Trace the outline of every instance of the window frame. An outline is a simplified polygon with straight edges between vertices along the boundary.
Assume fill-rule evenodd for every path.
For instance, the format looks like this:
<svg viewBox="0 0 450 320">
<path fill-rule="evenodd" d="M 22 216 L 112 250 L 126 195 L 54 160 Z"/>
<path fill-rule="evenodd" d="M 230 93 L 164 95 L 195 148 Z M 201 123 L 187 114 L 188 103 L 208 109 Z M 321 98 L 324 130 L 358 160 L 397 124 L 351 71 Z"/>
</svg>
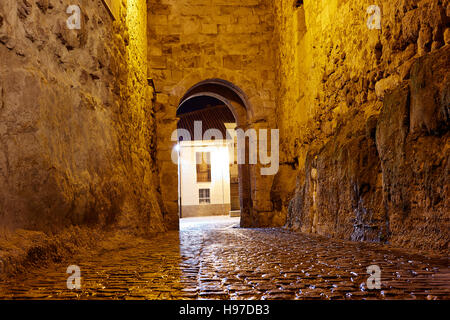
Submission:
<svg viewBox="0 0 450 320">
<path fill-rule="evenodd" d="M 211 152 L 209 151 L 196 151 L 195 157 L 196 165 L 196 182 L 199 183 L 211 183 L 212 181 L 212 177 L 211 156 Z M 199 164 L 199 153 L 201 156 L 201 161 Z M 202 170 L 204 169 L 206 164 L 206 170 Z M 203 177 L 206 175 L 206 178 Z"/>
<path fill-rule="evenodd" d="M 199 194 L 198 192 L 199 198 L 199 205 L 206 205 L 211 204 L 211 193 L 210 188 L 199 188 Z M 202 195 L 202 191 L 206 193 Z"/>
</svg>

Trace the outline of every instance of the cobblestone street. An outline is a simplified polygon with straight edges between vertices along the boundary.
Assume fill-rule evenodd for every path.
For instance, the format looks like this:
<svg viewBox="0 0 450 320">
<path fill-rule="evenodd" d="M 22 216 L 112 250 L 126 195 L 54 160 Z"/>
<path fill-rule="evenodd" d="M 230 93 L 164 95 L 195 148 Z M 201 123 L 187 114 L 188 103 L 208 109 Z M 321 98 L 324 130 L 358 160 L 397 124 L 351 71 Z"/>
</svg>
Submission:
<svg viewBox="0 0 450 320">
<path fill-rule="evenodd" d="M 173 232 L 118 248 L 104 249 L 99 252 L 79 255 L 70 263 L 80 266 L 82 290 L 67 290 L 67 264 L 53 265 L 44 269 L 35 270 L 0 285 L 0 298 L 29 299 L 237 299 L 450 299 L 450 272 L 447 259 L 435 259 L 375 244 L 338 241 L 293 233 L 280 229 L 238 229 L 239 219 L 218 217 L 182 219 L 180 233 Z M 371 265 L 378 265 L 381 269 L 381 290 L 367 290 L 366 283 L 369 276 L 365 270 Z"/>
</svg>

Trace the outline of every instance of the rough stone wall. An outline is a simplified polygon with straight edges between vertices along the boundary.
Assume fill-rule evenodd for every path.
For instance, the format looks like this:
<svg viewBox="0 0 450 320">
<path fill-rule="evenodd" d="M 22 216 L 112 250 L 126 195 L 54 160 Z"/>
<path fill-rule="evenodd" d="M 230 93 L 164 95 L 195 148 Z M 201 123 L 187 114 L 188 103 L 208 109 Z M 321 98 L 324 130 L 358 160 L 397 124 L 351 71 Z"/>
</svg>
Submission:
<svg viewBox="0 0 450 320">
<path fill-rule="evenodd" d="M 146 0 L 121 1 L 120 15 L 117 21 L 113 21 L 101 0 L 36 0 L 2 0 L 0 4 L 0 226 L 9 230 L 18 228 L 56 232 L 72 225 L 126 228 L 137 235 L 165 230 L 155 185 L 152 152 L 154 148 L 154 124 L 151 100 L 152 92 L 147 85 L 146 16 Z M 69 30 L 66 26 L 67 15 L 66 8 L 70 5 L 79 5 L 82 15 L 81 30 Z"/>
<path fill-rule="evenodd" d="M 292 1 L 276 1 L 276 34 L 279 41 L 277 84 L 279 88 L 277 118 L 281 138 L 282 161 L 296 166 L 297 178 L 293 199 L 280 205 L 289 209 L 287 226 L 294 229 L 347 239 L 389 242 L 399 246 L 448 250 L 449 234 L 448 155 L 449 101 L 449 4 L 447 0 L 346 1 L 342 0 L 316 1 L 305 0 L 301 8 L 294 8 Z M 381 7 L 381 30 L 369 29 L 366 23 L 369 17 L 366 10 L 373 3 Z"/>
<path fill-rule="evenodd" d="M 173 146 L 171 135 L 176 128 L 176 110 L 182 98 L 191 87 L 204 80 L 213 79 L 225 80 L 241 89 L 248 99 L 246 119 L 238 119 L 245 129 L 252 127 L 275 128 L 275 77 L 274 66 L 276 47 L 273 36 L 274 24 L 272 1 L 266 0 L 150 0 L 148 4 L 149 76 L 154 79 L 157 93 L 158 143 L 158 161 L 165 212 L 172 217 L 173 226 L 178 222 L 177 197 L 177 166 L 173 164 L 170 157 Z M 251 182 L 252 193 L 251 198 L 254 214 L 260 216 L 247 224 L 271 225 L 273 207 L 270 198 L 270 187 L 274 177 L 262 177 L 254 173 L 259 168 L 253 168 Z"/>
</svg>

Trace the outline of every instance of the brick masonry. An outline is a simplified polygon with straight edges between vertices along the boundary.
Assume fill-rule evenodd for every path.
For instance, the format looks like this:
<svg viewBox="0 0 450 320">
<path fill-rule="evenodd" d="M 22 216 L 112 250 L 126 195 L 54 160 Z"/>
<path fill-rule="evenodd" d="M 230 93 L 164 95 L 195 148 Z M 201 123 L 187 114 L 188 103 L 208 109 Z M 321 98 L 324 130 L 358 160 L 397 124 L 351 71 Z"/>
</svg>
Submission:
<svg viewBox="0 0 450 320">
<path fill-rule="evenodd" d="M 448 172 L 449 117 L 449 45 L 450 41 L 448 24 L 450 13 L 448 1 L 426 0 L 347 1 L 343 0 L 317 1 L 305 1 L 303 6 L 295 9 L 290 0 L 276 1 L 276 31 L 279 47 L 277 62 L 278 77 L 277 122 L 280 129 L 282 162 L 292 163 L 296 169 L 297 180 L 290 180 L 296 191 L 290 202 L 280 202 L 280 208 L 289 210 L 288 227 L 306 232 L 347 239 L 386 242 L 400 246 L 449 251 L 449 206 Z M 380 9 L 381 29 L 369 29 L 367 8 L 376 3 Z"/>
<path fill-rule="evenodd" d="M 193 217 L 219 216 L 229 215 L 229 214 L 231 208 L 230 204 L 211 204 L 207 205 L 190 205 L 182 207 L 182 218 Z"/>
</svg>

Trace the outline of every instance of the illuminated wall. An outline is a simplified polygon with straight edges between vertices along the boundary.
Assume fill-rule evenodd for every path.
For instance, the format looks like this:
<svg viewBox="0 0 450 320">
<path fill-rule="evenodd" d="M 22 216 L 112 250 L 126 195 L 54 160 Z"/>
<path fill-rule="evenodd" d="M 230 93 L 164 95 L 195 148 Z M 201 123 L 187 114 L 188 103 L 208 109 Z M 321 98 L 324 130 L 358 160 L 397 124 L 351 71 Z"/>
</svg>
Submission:
<svg viewBox="0 0 450 320">
<path fill-rule="evenodd" d="M 0 224 L 3 229 L 13 230 L 17 228 L 56 232 L 72 226 L 112 227 L 117 226 L 136 234 L 145 234 L 165 230 L 158 200 L 158 193 L 154 182 L 155 168 L 152 152 L 155 147 L 152 96 L 152 88 L 147 85 L 147 9 L 145 0 L 113 1 L 121 7 L 116 9 L 117 18 L 114 22 L 102 1 L 51 1 L 27 1 L 1 0 L 0 5 L 0 172 Z M 71 15 L 76 19 L 76 11 L 67 14 L 68 5 L 77 5 L 79 9 L 80 29 L 69 29 L 66 22 Z"/>
<path fill-rule="evenodd" d="M 215 141 L 182 141 L 180 144 L 180 175 L 181 191 L 180 195 L 182 204 L 182 217 L 202 215 L 228 215 L 230 208 L 230 172 L 229 153 L 233 146 L 226 143 Z M 210 152 L 211 158 L 211 182 L 198 182 L 196 168 L 196 152 Z M 206 189 L 210 189 L 210 204 L 199 204 L 199 189 Z"/>
</svg>

